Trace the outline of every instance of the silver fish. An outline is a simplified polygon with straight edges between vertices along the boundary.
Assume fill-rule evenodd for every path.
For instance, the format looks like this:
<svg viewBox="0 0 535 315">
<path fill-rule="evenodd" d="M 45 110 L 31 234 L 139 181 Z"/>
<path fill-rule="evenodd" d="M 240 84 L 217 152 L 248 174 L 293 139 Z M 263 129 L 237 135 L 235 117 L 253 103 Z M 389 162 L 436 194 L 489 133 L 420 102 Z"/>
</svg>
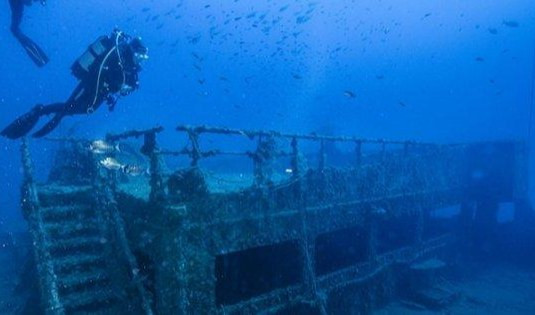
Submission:
<svg viewBox="0 0 535 315">
<path fill-rule="evenodd" d="M 120 170 L 124 168 L 124 165 L 123 165 L 116 160 L 110 157 L 107 157 L 99 162 L 102 166 L 109 170 Z"/>
<path fill-rule="evenodd" d="M 94 140 L 90 145 L 90 150 L 95 154 L 107 154 L 115 152 L 121 152 L 119 145 L 120 144 L 114 145 L 110 144 L 103 140 Z"/>
</svg>

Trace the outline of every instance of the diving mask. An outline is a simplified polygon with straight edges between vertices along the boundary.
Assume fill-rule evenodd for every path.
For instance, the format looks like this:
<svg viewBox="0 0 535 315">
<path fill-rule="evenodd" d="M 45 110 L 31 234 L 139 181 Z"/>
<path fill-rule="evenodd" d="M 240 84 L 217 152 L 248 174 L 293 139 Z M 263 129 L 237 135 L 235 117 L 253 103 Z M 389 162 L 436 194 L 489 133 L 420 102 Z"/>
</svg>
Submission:
<svg viewBox="0 0 535 315">
<path fill-rule="evenodd" d="M 149 57 L 147 53 L 141 53 L 135 52 L 134 54 L 134 58 L 138 64 L 141 63 L 146 60 L 150 58 Z"/>
<path fill-rule="evenodd" d="M 130 41 L 130 46 L 133 52 L 135 63 L 139 64 L 148 59 L 149 59 L 148 51 L 147 47 L 142 44 L 141 38 L 137 37 Z"/>
</svg>

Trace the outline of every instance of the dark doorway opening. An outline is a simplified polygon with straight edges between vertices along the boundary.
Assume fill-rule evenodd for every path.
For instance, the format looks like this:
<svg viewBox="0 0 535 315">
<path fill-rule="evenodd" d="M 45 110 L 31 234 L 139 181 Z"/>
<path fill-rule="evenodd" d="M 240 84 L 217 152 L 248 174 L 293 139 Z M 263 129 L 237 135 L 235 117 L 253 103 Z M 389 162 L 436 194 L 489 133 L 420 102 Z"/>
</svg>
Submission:
<svg viewBox="0 0 535 315">
<path fill-rule="evenodd" d="M 316 274 L 322 275 L 365 261 L 367 257 L 368 247 L 368 237 L 364 230 L 360 227 L 354 227 L 336 231 L 319 235 L 316 241 L 315 247 L 316 265 Z"/>
<path fill-rule="evenodd" d="M 215 266 L 216 284 L 216 302 L 217 306 L 233 304 L 276 289 L 286 287 L 301 281 L 302 275 L 302 260 L 300 256 L 299 247 L 297 241 L 291 241 L 268 246 L 253 248 L 242 251 L 216 256 Z"/>
</svg>

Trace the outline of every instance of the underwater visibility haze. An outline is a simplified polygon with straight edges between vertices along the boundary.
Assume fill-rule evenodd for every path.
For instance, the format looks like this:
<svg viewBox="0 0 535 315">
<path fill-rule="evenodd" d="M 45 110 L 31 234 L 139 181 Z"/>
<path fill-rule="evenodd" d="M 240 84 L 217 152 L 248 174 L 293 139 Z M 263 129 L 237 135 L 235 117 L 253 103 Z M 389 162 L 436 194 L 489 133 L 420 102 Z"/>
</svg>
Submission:
<svg viewBox="0 0 535 315">
<path fill-rule="evenodd" d="M 535 2 L 529 0 L 493 1 L 352 0 L 102 1 L 33 1 L 11 0 L 1 3 L 0 126 L 0 314 L 137 313 L 141 314 L 255 313 L 278 314 L 533 314 L 535 310 L 535 226 L 532 149 L 535 78 Z"/>
</svg>

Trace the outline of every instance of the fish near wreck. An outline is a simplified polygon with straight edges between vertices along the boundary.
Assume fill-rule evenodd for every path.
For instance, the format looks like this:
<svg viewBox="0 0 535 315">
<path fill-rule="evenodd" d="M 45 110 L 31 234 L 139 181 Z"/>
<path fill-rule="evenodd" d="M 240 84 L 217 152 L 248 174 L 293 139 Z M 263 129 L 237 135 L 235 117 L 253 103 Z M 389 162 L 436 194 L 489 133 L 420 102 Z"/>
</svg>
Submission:
<svg viewBox="0 0 535 315">
<path fill-rule="evenodd" d="M 96 140 L 90 143 L 89 147 L 90 151 L 95 154 L 108 154 L 116 152 L 121 152 L 119 145 L 114 145 L 110 144 L 103 140 Z"/>
</svg>

